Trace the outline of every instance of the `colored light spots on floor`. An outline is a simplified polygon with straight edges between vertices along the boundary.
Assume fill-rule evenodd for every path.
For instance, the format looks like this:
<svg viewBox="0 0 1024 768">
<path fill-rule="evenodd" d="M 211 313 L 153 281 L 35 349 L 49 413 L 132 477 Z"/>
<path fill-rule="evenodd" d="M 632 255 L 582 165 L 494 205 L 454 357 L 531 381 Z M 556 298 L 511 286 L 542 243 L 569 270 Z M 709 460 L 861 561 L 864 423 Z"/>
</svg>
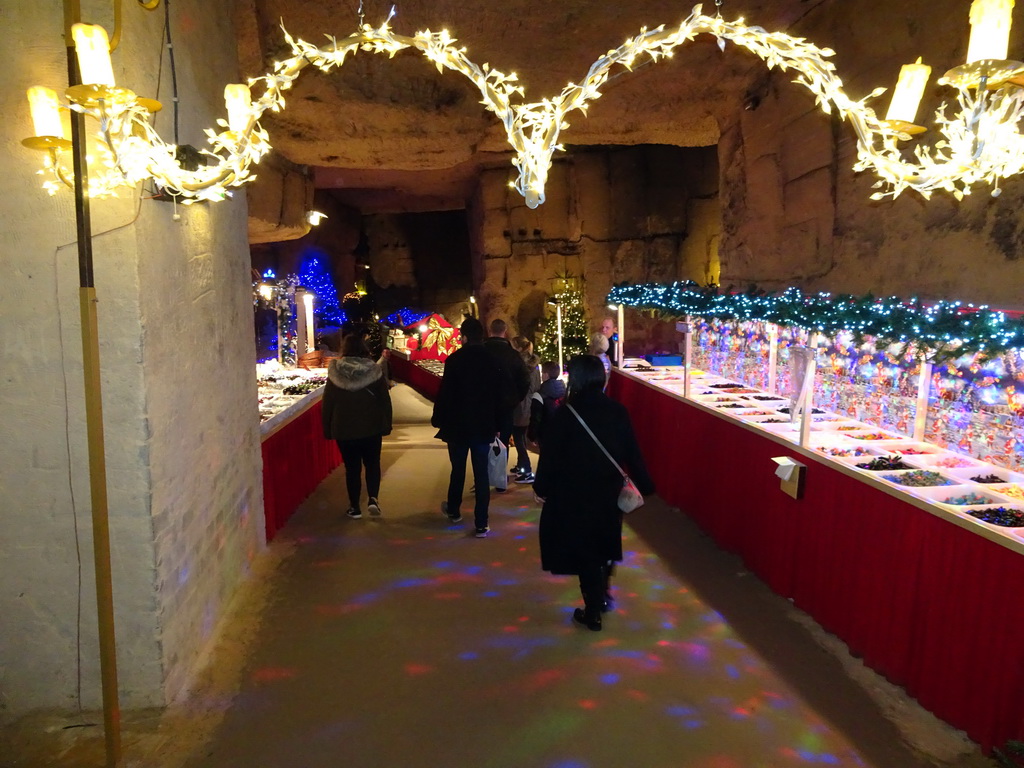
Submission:
<svg viewBox="0 0 1024 768">
<path fill-rule="evenodd" d="M 403 666 L 407 675 L 412 676 L 419 676 L 428 674 L 434 671 L 434 667 L 429 665 L 414 663 L 409 663 Z"/>
<path fill-rule="evenodd" d="M 599 678 L 600 682 L 606 685 L 614 685 L 621 681 L 621 675 L 617 673 L 608 673 L 600 676 Z"/>
<path fill-rule="evenodd" d="M 548 688 L 566 679 L 567 675 L 566 671 L 561 669 L 550 669 L 537 672 L 528 677 L 525 682 L 525 690 L 534 692 Z"/>
<path fill-rule="evenodd" d="M 420 578 L 410 578 L 395 582 L 393 585 L 396 588 L 413 588 L 427 585 L 431 583 L 431 580 Z"/>
<path fill-rule="evenodd" d="M 593 710 L 597 708 L 597 702 L 591 699 L 586 699 L 578 702 L 578 706 L 582 709 L 587 710 Z"/>
</svg>

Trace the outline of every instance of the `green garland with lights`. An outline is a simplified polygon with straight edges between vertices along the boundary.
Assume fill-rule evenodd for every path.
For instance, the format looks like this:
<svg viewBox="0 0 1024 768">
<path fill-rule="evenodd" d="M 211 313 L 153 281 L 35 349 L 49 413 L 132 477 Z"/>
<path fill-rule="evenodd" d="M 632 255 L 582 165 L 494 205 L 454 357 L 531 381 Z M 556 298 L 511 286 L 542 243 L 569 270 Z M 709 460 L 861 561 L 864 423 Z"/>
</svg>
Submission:
<svg viewBox="0 0 1024 768">
<path fill-rule="evenodd" d="M 666 284 L 617 285 L 608 294 L 609 303 L 654 311 L 666 317 L 680 318 L 688 315 L 729 320 L 766 322 L 797 327 L 829 335 L 842 331 L 852 332 L 857 339 L 869 336 L 884 344 L 902 344 L 916 347 L 923 357 L 933 362 L 940 362 L 974 353 L 997 355 L 1010 349 L 1024 348 L 1024 320 L 981 306 L 947 301 L 925 304 L 917 299 L 862 297 L 843 294 L 805 294 L 797 288 L 789 288 L 777 296 L 753 290 L 742 293 L 722 293 L 717 286 L 701 286 L 691 281 Z"/>
</svg>

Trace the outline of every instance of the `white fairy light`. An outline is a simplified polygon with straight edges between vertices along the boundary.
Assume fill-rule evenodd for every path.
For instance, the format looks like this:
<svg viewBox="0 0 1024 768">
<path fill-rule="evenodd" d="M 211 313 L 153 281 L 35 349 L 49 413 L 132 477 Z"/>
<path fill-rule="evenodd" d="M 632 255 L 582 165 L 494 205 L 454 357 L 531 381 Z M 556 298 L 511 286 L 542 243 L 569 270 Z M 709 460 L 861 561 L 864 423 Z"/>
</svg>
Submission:
<svg viewBox="0 0 1024 768">
<path fill-rule="evenodd" d="M 677 28 L 645 29 L 596 61 L 580 83 L 568 83 L 557 97 L 526 103 L 511 103 L 525 94 L 516 75 L 473 63 L 448 30 L 418 32 L 411 37 L 393 34 L 387 21 L 375 28 L 363 23 L 357 32 L 321 48 L 283 32 L 293 56 L 275 63 L 271 74 L 249 80 L 249 85 L 263 85 L 263 96 L 248 103 L 243 94 L 231 102 L 231 121 L 217 120 L 220 130 L 205 130 L 210 147 L 202 152 L 208 164 L 192 171 L 180 167 L 175 146 L 164 143 L 149 124 L 150 111 L 136 100 L 70 106 L 102 122 L 104 139 L 110 151 L 109 171 L 89 187 L 90 196 L 101 196 L 150 178 L 185 202 L 223 199 L 231 189 L 255 178 L 250 170 L 270 149 L 269 137 L 258 122 L 267 110 L 278 112 L 285 108 L 284 94 L 308 64 L 326 72 L 343 65 L 349 55 L 360 51 L 393 55 L 407 48 L 417 49 L 442 72 L 447 69 L 461 73 L 478 88 L 483 106 L 502 122 L 519 176 L 513 185 L 532 209 L 545 202 L 544 191 L 554 152 L 562 150 L 559 133 L 569 127 L 565 116 L 577 109 L 585 114 L 590 102 L 598 98 L 614 66 L 630 69 L 647 57 L 656 62 L 701 33 L 715 36 L 723 48 L 727 41 L 750 50 L 770 68 L 797 71 L 796 83 L 809 90 L 824 113 L 836 112 L 851 123 L 857 135 L 857 171 L 872 169 L 879 178 L 873 200 L 896 195 L 909 188 L 928 198 L 934 190 L 946 190 L 960 200 L 978 183 L 998 184 L 1000 179 L 1024 171 L 1024 141 L 1017 127 L 1024 114 L 1023 89 L 1007 86 L 987 91 L 991 71 L 972 69 L 947 82 L 957 89 L 958 114 L 948 118 L 943 107 L 935 115 L 942 138 L 931 151 L 918 146 L 911 161 L 904 158 L 897 142 L 910 138 L 905 128 L 878 118 L 867 102 L 885 92 L 880 87 L 859 101 L 847 96 L 830 60 L 834 52 L 789 35 L 701 14 L 700 4 Z M 61 148 L 52 148 L 44 166 L 47 190 L 56 189 L 71 176 L 61 163 Z M 998 73 L 1002 79 L 1023 74 L 1019 64 Z M 1009 0 L 975 0 L 1003 4 Z"/>
</svg>

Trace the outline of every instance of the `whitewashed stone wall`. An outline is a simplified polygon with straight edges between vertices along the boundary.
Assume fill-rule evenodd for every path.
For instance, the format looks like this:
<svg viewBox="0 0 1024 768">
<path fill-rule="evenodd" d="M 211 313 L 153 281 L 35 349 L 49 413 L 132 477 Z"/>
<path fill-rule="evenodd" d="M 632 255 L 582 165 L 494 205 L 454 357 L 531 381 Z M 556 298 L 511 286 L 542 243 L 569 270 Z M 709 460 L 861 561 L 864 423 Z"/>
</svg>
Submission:
<svg viewBox="0 0 1024 768">
<path fill-rule="evenodd" d="M 264 540 L 244 196 L 214 205 L 175 209 L 126 193 L 125 199 L 93 202 L 93 224 L 121 704 L 127 708 L 164 704 L 185 685 L 225 604 Z M 0 398 L 5 416 L 0 458 L 0 719 L 41 708 L 72 709 L 77 706 L 77 666 L 81 663 L 82 707 L 99 706 L 99 681 L 74 220 L 71 192 L 50 198 L 39 188 L 39 158 L 18 144 L 32 130 L 23 92 L 32 84 L 66 84 L 61 4 L 2 0 L 0 14 L 10 44 L 0 47 L 0 64 L 8 75 L 0 89 L 0 102 L 8 118 L 0 128 L 0 264 Z M 183 143 L 202 144 L 201 129 L 221 114 L 223 84 L 238 77 L 228 10 L 199 0 L 178 0 L 171 16 L 186 26 L 175 33 Z M 126 6 L 124 38 L 113 60 L 120 82 L 147 95 L 154 94 L 163 15 Z M 83 16 L 111 27 L 109 3 L 84 2 Z M 166 139 L 171 135 L 169 109 L 156 123 Z M 169 102 L 166 64 L 161 97 Z"/>
</svg>

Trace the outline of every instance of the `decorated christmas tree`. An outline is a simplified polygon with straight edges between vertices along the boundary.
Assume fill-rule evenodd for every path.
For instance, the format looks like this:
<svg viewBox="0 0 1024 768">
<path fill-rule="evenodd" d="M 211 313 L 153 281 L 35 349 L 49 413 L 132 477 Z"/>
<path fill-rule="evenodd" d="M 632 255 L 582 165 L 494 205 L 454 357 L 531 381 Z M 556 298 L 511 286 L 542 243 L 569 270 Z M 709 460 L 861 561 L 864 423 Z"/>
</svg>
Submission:
<svg viewBox="0 0 1024 768">
<path fill-rule="evenodd" d="M 589 337 L 584 309 L 583 294 L 582 290 L 574 280 L 560 280 L 559 289 L 553 298 L 559 306 L 548 305 L 548 313 L 540 328 L 540 335 L 535 344 L 535 353 L 544 361 L 558 361 L 558 331 L 557 312 L 561 309 L 562 344 L 563 365 L 575 355 L 586 353 L 589 346 Z"/>
<path fill-rule="evenodd" d="M 340 306 L 336 287 L 321 258 L 314 255 L 306 258 L 302 265 L 299 276 L 302 286 L 313 292 L 315 296 L 314 307 L 314 315 L 318 327 L 331 326 L 341 326 L 345 319 Z"/>
</svg>

